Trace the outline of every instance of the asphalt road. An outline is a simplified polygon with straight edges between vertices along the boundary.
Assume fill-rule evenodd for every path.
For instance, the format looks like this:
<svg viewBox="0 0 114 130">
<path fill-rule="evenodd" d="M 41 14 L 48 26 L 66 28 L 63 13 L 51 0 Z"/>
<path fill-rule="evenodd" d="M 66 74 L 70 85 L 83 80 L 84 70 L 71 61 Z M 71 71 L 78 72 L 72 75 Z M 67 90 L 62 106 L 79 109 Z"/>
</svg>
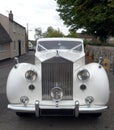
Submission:
<svg viewBox="0 0 114 130">
<path fill-rule="evenodd" d="M 5 92 L 5 88 L 8 74 L 13 65 L 15 64 L 13 60 L 6 60 L 1 62 L 0 63 L 0 130 L 114 130 L 114 100 L 113 102 L 114 96 L 114 77 L 111 73 L 109 74 L 110 86 L 111 91 L 109 104 L 110 108 L 105 112 L 103 114 L 100 118 L 96 119 L 92 118 L 93 117 L 86 116 L 84 115 L 77 118 L 71 117 L 43 117 L 37 118 L 33 115 L 29 115 L 28 117 L 21 118 L 16 115 L 13 111 L 7 109 L 7 105 L 8 103 Z M 29 54 L 20 57 L 20 61 L 23 62 L 35 63 L 34 62 L 34 57 L 33 53 L 27 53 Z"/>
</svg>

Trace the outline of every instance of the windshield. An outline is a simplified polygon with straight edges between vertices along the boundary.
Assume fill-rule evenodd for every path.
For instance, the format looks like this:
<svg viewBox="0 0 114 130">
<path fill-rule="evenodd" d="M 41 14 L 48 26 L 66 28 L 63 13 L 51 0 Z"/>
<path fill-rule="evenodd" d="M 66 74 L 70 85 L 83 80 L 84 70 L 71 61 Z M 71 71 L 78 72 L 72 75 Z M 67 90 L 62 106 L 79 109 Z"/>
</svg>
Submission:
<svg viewBox="0 0 114 130">
<path fill-rule="evenodd" d="M 38 51 L 48 50 L 53 49 L 70 49 L 78 51 L 82 51 L 82 43 L 78 41 L 39 41 L 38 47 Z"/>
</svg>

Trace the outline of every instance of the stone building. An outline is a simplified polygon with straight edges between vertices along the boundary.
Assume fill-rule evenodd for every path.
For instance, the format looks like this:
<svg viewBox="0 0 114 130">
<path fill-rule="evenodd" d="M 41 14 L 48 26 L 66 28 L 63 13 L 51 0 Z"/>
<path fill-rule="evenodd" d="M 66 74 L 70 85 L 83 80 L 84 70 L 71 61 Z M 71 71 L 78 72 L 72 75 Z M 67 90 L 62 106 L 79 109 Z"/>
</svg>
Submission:
<svg viewBox="0 0 114 130">
<path fill-rule="evenodd" d="M 0 14 L 0 60 L 6 59 L 9 58 L 13 58 L 13 57 L 22 55 L 26 53 L 26 31 L 25 27 L 24 27 L 18 23 L 14 21 L 12 11 L 10 11 L 9 16 L 10 17 L 3 16 L 5 15 Z"/>
</svg>

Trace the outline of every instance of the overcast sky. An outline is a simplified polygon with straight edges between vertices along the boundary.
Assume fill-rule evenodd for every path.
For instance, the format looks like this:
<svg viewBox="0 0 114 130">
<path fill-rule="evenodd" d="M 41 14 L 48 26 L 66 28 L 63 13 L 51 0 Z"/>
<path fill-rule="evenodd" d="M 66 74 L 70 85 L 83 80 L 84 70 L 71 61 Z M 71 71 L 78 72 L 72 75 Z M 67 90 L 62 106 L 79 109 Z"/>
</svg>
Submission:
<svg viewBox="0 0 114 130">
<path fill-rule="evenodd" d="M 40 27 L 42 28 L 43 32 L 46 31 L 47 27 L 51 26 L 55 29 L 59 29 L 58 28 L 65 34 L 69 33 L 68 32 L 68 28 L 64 25 L 63 26 L 63 22 L 60 18 L 57 11 L 56 12 L 57 6 L 56 1 L 54 0 L 0 0 L 0 13 L 6 16 L 8 16 L 9 11 L 12 10 L 14 17 L 14 21 L 15 21 L 20 24 L 24 26 L 25 27 L 27 27 L 27 23 L 28 23 L 29 31 L 29 38 L 32 39 L 34 38 L 34 32 L 35 28 Z"/>
</svg>

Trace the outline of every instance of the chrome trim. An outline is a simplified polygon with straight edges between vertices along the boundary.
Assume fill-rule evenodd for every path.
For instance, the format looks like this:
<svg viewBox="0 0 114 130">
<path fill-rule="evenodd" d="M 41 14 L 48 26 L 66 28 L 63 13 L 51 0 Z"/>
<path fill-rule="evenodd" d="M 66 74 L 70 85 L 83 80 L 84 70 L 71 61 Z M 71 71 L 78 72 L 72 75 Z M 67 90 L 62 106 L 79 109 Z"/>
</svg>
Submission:
<svg viewBox="0 0 114 130">
<path fill-rule="evenodd" d="M 35 102 L 35 113 L 36 117 L 39 117 L 40 116 L 39 107 L 39 101 L 37 99 Z"/>
<path fill-rule="evenodd" d="M 79 106 L 79 113 L 93 113 L 102 112 L 109 108 L 108 106 L 94 106 L 89 108 L 86 106 L 87 107 L 81 106 Z M 34 104 L 32 105 L 28 105 L 25 107 L 24 105 L 18 104 L 19 105 L 12 104 L 8 104 L 8 109 L 10 109 L 16 111 L 21 111 L 25 112 L 23 111 L 28 112 L 26 111 L 31 112 L 35 112 L 35 105 Z M 55 103 L 55 105 L 53 105 L 39 104 L 39 109 L 75 109 L 75 108 L 74 104 L 66 105 L 59 105 L 59 103 L 57 108 Z"/>
<path fill-rule="evenodd" d="M 19 62 L 19 58 L 18 57 L 14 57 L 14 59 L 17 65 Z"/>
<path fill-rule="evenodd" d="M 43 62 L 42 63 L 42 100 L 52 100 L 51 95 L 51 91 L 54 87 L 58 87 L 62 89 L 63 91 L 63 96 L 62 100 L 73 100 L 73 62 L 72 62 L 61 57 L 54 57 L 52 58 L 47 60 Z"/>
<path fill-rule="evenodd" d="M 76 118 L 77 116 L 78 118 L 79 112 L 79 101 L 75 101 L 75 114 L 74 112 Z"/>
</svg>

